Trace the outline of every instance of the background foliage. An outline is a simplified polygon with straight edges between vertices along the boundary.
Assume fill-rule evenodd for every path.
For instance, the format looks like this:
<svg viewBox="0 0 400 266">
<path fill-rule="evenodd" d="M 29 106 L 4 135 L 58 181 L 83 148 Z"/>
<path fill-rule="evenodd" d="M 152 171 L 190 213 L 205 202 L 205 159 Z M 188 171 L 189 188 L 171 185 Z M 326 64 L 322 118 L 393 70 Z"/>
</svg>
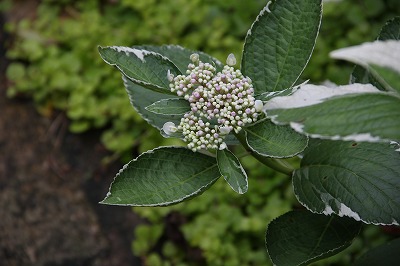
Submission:
<svg viewBox="0 0 400 266">
<path fill-rule="evenodd" d="M 95 128 L 102 128 L 101 140 L 107 148 L 126 159 L 132 158 L 131 152 L 139 153 L 158 146 L 174 144 L 176 140 L 162 138 L 158 131 L 148 126 L 133 110 L 126 95 L 118 72 L 104 64 L 97 52 L 97 45 L 114 45 L 129 46 L 141 44 L 177 44 L 196 50 L 202 50 L 224 62 L 227 54 L 233 52 L 237 57 L 241 52 L 245 35 L 252 22 L 266 2 L 259 0 L 245 1 L 201 0 L 134 0 L 104 1 L 42 0 L 38 7 L 36 17 L 32 20 L 26 19 L 6 26 L 13 38 L 8 44 L 7 56 L 11 61 L 6 73 L 10 84 L 8 92 L 9 96 L 27 95 L 33 98 L 40 112 L 50 117 L 55 109 L 64 111 L 71 121 L 70 130 L 79 133 Z M 166 208 L 135 208 L 136 212 L 148 220 L 149 224 L 137 227 L 132 248 L 135 254 L 142 257 L 148 265 L 192 265 L 206 262 L 210 265 L 265 265 L 268 261 L 260 234 L 268 222 L 292 208 L 295 203 L 288 180 L 251 160 L 244 160 L 244 165 L 255 178 L 250 181 L 249 191 L 244 195 L 237 195 L 220 181 L 202 196 L 193 201 Z M 314 83 L 328 79 L 341 84 L 347 84 L 352 65 L 328 59 L 328 53 L 335 49 L 373 40 L 384 22 L 400 12 L 400 6 L 397 0 L 349 0 L 325 4 L 322 26 L 314 54 L 302 78 L 311 79 Z M 363 233 L 341 259 L 342 263 L 352 261 L 352 251 L 380 243 L 383 238 L 375 239 L 379 229 L 366 226 Z M 167 228 L 165 221 L 169 221 L 174 217 L 179 217 L 180 227 L 171 233 L 171 228 Z M 3 1 L 0 5 L 3 9 L 11 5 L 12 1 Z M 171 235 L 180 235 L 180 239 L 174 239 Z M 201 256 L 189 256 L 200 252 Z M 330 261 L 339 261 L 336 256 Z"/>
</svg>

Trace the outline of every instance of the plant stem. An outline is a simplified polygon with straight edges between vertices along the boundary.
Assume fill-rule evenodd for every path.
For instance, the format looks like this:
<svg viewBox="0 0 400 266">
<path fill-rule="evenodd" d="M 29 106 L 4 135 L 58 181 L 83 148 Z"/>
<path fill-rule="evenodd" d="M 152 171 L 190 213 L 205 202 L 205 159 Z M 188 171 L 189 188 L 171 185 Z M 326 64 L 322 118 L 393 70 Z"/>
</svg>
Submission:
<svg viewBox="0 0 400 266">
<path fill-rule="evenodd" d="M 262 156 L 251 149 L 247 143 L 245 136 L 243 133 L 239 133 L 234 135 L 236 136 L 236 137 L 246 150 L 251 153 L 252 156 L 265 165 L 277 171 L 290 176 L 295 169 L 290 164 L 283 160 L 275 158 L 270 158 Z"/>
</svg>

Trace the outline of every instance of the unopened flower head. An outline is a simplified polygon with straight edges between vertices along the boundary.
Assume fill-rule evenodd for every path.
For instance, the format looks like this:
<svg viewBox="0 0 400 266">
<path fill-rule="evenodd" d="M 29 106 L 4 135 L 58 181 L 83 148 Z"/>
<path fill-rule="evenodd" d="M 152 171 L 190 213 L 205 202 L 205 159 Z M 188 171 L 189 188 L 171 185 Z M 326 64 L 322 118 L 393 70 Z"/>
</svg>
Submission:
<svg viewBox="0 0 400 266">
<path fill-rule="evenodd" d="M 192 62 L 188 65 L 188 69 L 185 75 L 179 75 L 173 78 L 170 84 L 171 91 L 184 98 L 190 102 L 191 111 L 185 114 L 176 130 L 183 132 L 184 140 L 188 143 L 188 147 L 195 151 L 202 149 L 218 149 L 224 141 L 225 136 L 232 131 L 237 133 L 246 125 L 257 121 L 259 114 L 262 110 L 262 101 L 255 100 L 254 96 L 254 91 L 251 79 L 243 75 L 240 70 L 232 68 L 236 64 L 236 60 L 232 54 L 229 55 L 227 61 L 228 65 L 225 65 L 221 72 L 217 72 L 216 68 L 212 64 L 200 62 L 198 54 L 192 54 L 190 58 Z"/>
</svg>

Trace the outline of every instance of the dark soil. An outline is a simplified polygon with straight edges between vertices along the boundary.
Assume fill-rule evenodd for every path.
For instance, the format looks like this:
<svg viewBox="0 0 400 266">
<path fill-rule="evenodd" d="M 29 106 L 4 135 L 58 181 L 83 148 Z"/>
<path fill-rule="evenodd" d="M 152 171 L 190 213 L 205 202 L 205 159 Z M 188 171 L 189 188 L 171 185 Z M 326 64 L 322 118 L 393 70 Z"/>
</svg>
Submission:
<svg viewBox="0 0 400 266">
<path fill-rule="evenodd" d="M 0 199 L 0 265 L 10 266 L 29 265 L 91 265 L 106 266 L 140 265 L 140 261 L 133 256 L 130 248 L 135 226 L 142 221 L 128 208 L 112 207 L 98 204 L 107 191 L 114 175 L 122 165 L 118 162 L 105 166 L 100 161 L 108 154 L 99 142 L 98 132 L 92 132 L 81 135 L 74 135 L 67 132 L 68 122 L 62 113 L 46 118 L 39 115 L 30 100 L 6 98 L 6 82 L 4 75 L 6 64 L 4 47 L 0 47 Z M 5 40 L 5 35 L 1 31 L 0 40 Z"/>
</svg>

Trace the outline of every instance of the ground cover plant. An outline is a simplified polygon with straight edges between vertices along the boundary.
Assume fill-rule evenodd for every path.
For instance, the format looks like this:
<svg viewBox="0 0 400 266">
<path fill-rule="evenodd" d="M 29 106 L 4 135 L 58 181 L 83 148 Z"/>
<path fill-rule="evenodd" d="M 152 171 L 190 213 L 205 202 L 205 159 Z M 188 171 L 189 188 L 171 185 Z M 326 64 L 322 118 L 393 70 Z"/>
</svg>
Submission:
<svg viewBox="0 0 400 266">
<path fill-rule="evenodd" d="M 122 47 L 116 46 L 98 47 L 104 61 L 120 70 L 132 105 L 143 118 L 167 137 L 179 138 L 186 142 L 186 147 L 164 146 L 146 152 L 130 162 L 118 173 L 102 203 L 116 205 L 139 206 L 164 206 L 178 203 L 203 193 L 222 177 L 233 191 L 242 194 L 247 192 L 249 185 L 247 174 L 240 161 L 245 156 L 251 156 L 272 169 L 292 177 L 294 196 L 305 209 L 286 212 L 269 223 L 265 239 L 268 253 L 274 265 L 304 265 L 333 255 L 349 247 L 363 224 L 386 225 L 397 225 L 400 218 L 400 149 L 399 144 L 400 134 L 399 57 L 399 18 L 389 21 L 382 30 L 377 41 L 331 52 L 333 58 L 348 60 L 359 65 L 353 72 L 350 85 L 314 85 L 298 80 L 309 60 L 318 34 L 322 12 L 322 1 L 278 0 L 267 3 L 247 33 L 240 65 L 234 54 L 228 54 L 225 65 L 210 55 L 175 45 Z M 395 240 L 391 244 L 371 252 L 357 262 L 361 265 L 370 255 L 383 264 L 399 257 L 388 257 L 384 253 L 398 249 L 399 241 Z M 301 158 L 299 166 L 292 165 L 286 158 Z M 240 146 L 245 152 L 240 155 L 234 153 Z"/>
</svg>

